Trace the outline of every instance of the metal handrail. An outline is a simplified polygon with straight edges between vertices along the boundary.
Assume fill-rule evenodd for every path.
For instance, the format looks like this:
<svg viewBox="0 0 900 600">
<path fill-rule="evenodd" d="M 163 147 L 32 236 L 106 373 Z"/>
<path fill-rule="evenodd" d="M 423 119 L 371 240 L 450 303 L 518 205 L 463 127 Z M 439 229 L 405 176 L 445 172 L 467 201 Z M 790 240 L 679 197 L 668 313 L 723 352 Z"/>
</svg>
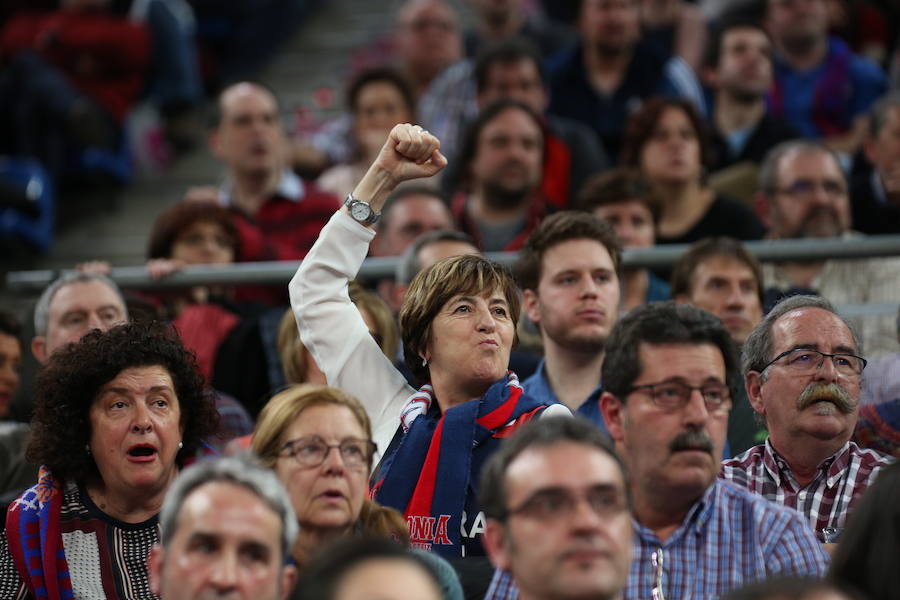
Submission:
<svg viewBox="0 0 900 600">
<path fill-rule="evenodd" d="M 273 261 L 269 262 L 239 263 L 219 266 L 191 266 L 160 279 L 152 279 L 144 266 L 117 267 L 112 269 L 110 276 L 121 287 L 131 289 L 157 289 L 218 284 L 286 284 L 299 266 L 300 261 Z M 844 238 L 777 240 L 745 242 L 745 246 L 760 262 L 776 262 L 790 260 L 858 259 L 885 256 L 900 256 L 900 235 L 873 235 Z M 623 266 L 637 268 L 655 268 L 671 266 L 690 246 L 686 244 L 672 244 L 643 249 L 631 249 L 623 251 Z M 32 271 L 12 271 L 7 274 L 6 286 L 9 291 L 20 293 L 38 292 L 64 272 L 59 270 L 36 270 Z M 400 257 L 380 257 L 365 259 L 359 274 L 366 278 L 389 278 L 394 276 Z M 510 266 L 517 258 L 517 252 L 489 253 L 487 257 Z"/>
</svg>

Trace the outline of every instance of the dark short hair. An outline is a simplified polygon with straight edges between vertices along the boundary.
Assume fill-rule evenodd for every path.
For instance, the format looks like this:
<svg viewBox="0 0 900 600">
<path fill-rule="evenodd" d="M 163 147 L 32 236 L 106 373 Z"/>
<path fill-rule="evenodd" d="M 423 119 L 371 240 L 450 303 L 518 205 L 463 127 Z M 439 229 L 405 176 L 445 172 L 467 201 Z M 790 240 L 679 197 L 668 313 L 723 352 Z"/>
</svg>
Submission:
<svg viewBox="0 0 900 600">
<path fill-rule="evenodd" d="M 657 226 L 662 216 L 663 200 L 637 168 L 617 168 L 593 175 L 584 183 L 577 195 L 577 206 L 582 210 L 590 212 L 599 207 L 632 202 L 636 202 L 646 207 L 651 214 L 654 226 Z"/>
<path fill-rule="evenodd" d="M 392 218 L 393 209 L 405 199 L 414 196 L 424 196 L 433 198 L 440 201 L 444 206 L 448 205 L 447 199 L 441 191 L 432 185 L 420 183 L 402 184 L 389 195 L 382 208 L 381 215 L 378 226 L 379 230 L 386 230 Z"/>
<path fill-rule="evenodd" d="M 458 164 L 463 166 L 466 179 L 470 178 L 469 169 L 469 164 L 476 156 L 482 131 L 495 119 L 507 110 L 514 109 L 521 111 L 531 118 L 541 132 L 543 138 L 546 134 L 541 116 L 536 113 L 527 105 L 519 101 L 511 99 L 501 99 L 492 103 L 480 111 L 477 117 L 465 130 L 457 157 Z"/>
<path fill-rule="evenodd" d="M 477 245 L 470 235 L 453 229 L 438 229 L 421 234 L 404 252 L 396 269 L 396 282 L 408 285 L 422 267 L 419 257 L 419 253 L 428 246 L 442 242 L 455 242 L 469 244 L 477 249 Z"/>
<path fill-rule="evenodd" d="M 752 273 L 755 281 L 757 294 L 761 308 L 763 304 L 764 282 L 761 266 L 754 256 L 736 239 L 722 236 L 706 238 L 694 243 L 678 260 L 674 265 L 671 281 L 671 294 L 673 298 L 682 295 L 689 297 L 692 292 L 694 284 L 694 275 L 697 268 L 708 259 L 721 257 L 729 258 L 745 265 Z"/>
<path fill-rule="evenodd" d="M 632 385 L 640 376 L 644 368 L 640 358 L 640 345 L 682 344 L 689 345 L 711 344 L 719 349 L 724 361 L 726 372 L 726 383 L 734 396 L 739 386 L 738 357 L 736 347 L 730 335 L 718 318 L 705 311 L 690 305 L 667 301 L 649 303 L 633 309 L 620 318 L 613 328 L 607 341 L 601 376 L 604 389 L 623 401 L 631 391 Z"/>
<path fill-rule="evenodd" d="M 502 442 L 499 449 L 490 456 L 482 470 L 480 478 L 479 497 L 481 507 L 486 517 L 504 521 L 508 515 L 505 481 L 506 472 L 512 462 L 525 451 L 532 448 L 546 448 L 564 442 L 580 444 L 594 448 L 611 457 L 621 472 L 627 495 L 629 488 L 626 468 L 622 460 L 614 450 L 611 441 L 595 424 L 580 416 L 549 416 L 533 420 L 516 430 L 514 434 Z"/>
<path fill-rule="evenodd" d="M 382 66 L 363 70 L 356 74 L 351 81 L 347 88 L 345 100 L 346 106 L 351 112 L 355 112 L 358 108 L 359 97 L 363 89 L 373 83 L 386 83 L 394 86 L 400 94 L 410 114 L 415 115 L 416 104 L 412 87 L 406 77 L 394 68 Z"/>
<path fill-rule="evenodd" d="M 160 213 L 154 223 L 148 241 L 147 258 L 170 258 L 175 241 L 185 230 L 197 222 L 211 222 L 221 227 L 236 258 L 239 253 L 239 236 L 230 211 L 226 208 L 215 204 L 202 202 L 179 202 Z"/>
<path fill-rule="evenodd" d="M 830 565 L 828 577 L 837 583 L 853 587 L 865 593 L 865 597 L 873 599 L 893 597 L 900 584 L 900 572 L 897 568 L 896 558 L 900 552 L 900 528 L 900 463 L 895 462 L 880 471 L 876 480 L 864 494 L 850 516 Z"/>
<path fill-rule="evenodd" d="M 405 562 L 420 568 L 434 584 L 438 596 L 443 594 L 443 585 L 434 567 L 424 558 L 389 539 L 379 537 L 353 536 L 339 539 L 314 556 L 305 567 L 292 597 L 296 600 L 334 600 L 341 583 L 354 570 L 365 563 L 371 561 L 392 560 Z"/>
<path fill-rule="evenodd" d="M 563 211 L 545 218 L 529 236 L 519 253 L 515 268 L 518 285 L 523 289 L 537 290 L 541 276 L 543 255 L 551 248 L 566 241 L 585 239 L 596 241 L 606 249 L 610 256 L 615 271 L 619 273 L 621 269 L 621 248 L 614 231 L 610 225 L 591 214 L 578 211 Z"/>
<path fill-rule="evenodd" d="M 727 33 L 736 29 L 752 29 L 761 32 L 771 41 L 771 37 L 768 32 L 762 24 L 761 20 L 756 20 L 745 15 L 736 15 L 734 16 L 727 16 L 716 23 L 710 30 L 710 34 L 705 45 L 703 59 L 703 67 L 714 69 L 718 67 L 721 56 L 722 44 Z"/>
<path fill-rule="evenodd" d="M 46 465 L 55 477 L 80 482 L 99 475 L 95 462 L 85 450 L 91 435 L 89 413 L 100 389 L 125 369 L 136 367 L 162 366 L 171 376 L 180 408 L 183 446 L 176 458 L 179 465 L 197 453 L 203 439 L 215 433 L 219 418 L 213 400 L 197 367 L 195 356 L 183 346 L 174 329 L 161 322 L 134 322 L 116 326 L 104 332 L 94 330 L 85 335 L 80 342 L 67 344 L 58 349 L 38 375 L 36 383 L 36 402 L 27 457 L 32 463 Z"/>
<path fill-rule="evenodd" d="M 474 75 L 477 89 L 480 93 L 486 89 L 491 68 L 498 64 L 507 65 L 526 60 L 532 62 L 536 69 L 542 84 L 546 84 L 546 74 L 543 67 L 543 60 L 539 50 L 534 44 L 522 37 L 514 37 L 487 46 L 478 54 L 474 68 Z"/>
<path fill-rule="evenodd" d="M 742 348 L 741 365 L 742 372 L 746 374 L 752 371 L 762 372 L 768 362 L 773 358 L 772 335 L 772 329 L 776 321 L 787 313 L 804 308 L 818 308 L 834 314 L 843 322 L 850 332 L 857 354 L 862 354 L 861 342 L 855 329 L 844 317 L 840 315 L 832 304 L 823 297 L 811 295 L 795 295 L 781 300 L 773 307 L 747 337 Z"/>
<path fill-rule="evenodd" d="M 703 167 L 709 168 L 712 164 L 712 149 L 709 133 L 692 102 L 684 99 L 674 98 L 655 97 L 648 100 L 629 118 L 625 128 L 625 132 L 621 154 L 620 164 L 631 167 L 639 168 L 644 147 L 651 138 L 660 119 L 666 110 L 672 108 L 680 110 L 685 113 L 696 135 L 699 144 L 700 162 Z"/>
<path fill-rule="evenodd" d="M 22 325 L 20 320 L 12 313 L 5 310 L 0 310 L 0 334 L 4 334 L 15 338 L 19 341 L 22 331 Z"/>
</svg>

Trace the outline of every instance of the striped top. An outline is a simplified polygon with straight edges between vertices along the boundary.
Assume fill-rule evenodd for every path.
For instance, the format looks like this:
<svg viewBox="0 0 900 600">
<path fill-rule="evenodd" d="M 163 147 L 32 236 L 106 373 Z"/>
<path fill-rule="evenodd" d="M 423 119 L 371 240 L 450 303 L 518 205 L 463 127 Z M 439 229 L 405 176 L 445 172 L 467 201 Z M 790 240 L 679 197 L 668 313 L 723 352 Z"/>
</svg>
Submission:
<svg viewBox="0 0 900 600">
<path fill-rule="evenodd" d="M 147 563 L 147 558 L 153 545 L 159 541 L 159 529 L 157 516 L 140 523 L 126 523 L 111 518 L 94 505 L 86 492 L 71 482 L 65 490 L 60 513 L 60 529 L 74 597 L 80 599 L 97 599 L 148 600 L 157 598 L 150 590 Z M 17 600 L 29 597 L 26 587 L 11 558 L 6 535 L 0 535 L 0 598 Z"/>
<path fill-rule="evenodd" d="M 864 492 L 874 480 L 879 470 L 892 462 L 892 458 L 873 450 L 862 449 L 852 442 L 848 442 L 836 453 L 822 462 L 813 481 L 801 487 L 794 477 L 786 460 L 779 456 L 767 438 L 765 443 L 751 448 L 737 457 L 723 462 L 720 477 L 776 503 L 796 509 L 806 517 L 820 541 L 824 541 L 823 530 L 827 528 L 843 529 L 850 512 Z"/>
</svg>

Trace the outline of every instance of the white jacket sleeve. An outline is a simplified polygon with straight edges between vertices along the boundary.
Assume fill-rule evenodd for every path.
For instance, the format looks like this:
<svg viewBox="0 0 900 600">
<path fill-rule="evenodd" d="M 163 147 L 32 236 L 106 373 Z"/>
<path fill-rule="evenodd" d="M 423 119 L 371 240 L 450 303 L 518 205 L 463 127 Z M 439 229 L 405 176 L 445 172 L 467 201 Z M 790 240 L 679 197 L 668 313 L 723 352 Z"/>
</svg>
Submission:
<svg viewBox="0 0 900 600">
<path fill-rule="evenodd" d="M 348 296 L 348 284 L 356 275 L 366 256 L 374 231 L 361 225 L 339 210 L 323 228 L 317 241 L 305 258 L 289 285 L 291 304 L 302 341 L 326 377 L 329 385 L 339 388 L 353 395 L 363 404 L 372 422 L 373 435 L 379 454 L 385 451 L 398 426 L 401 409 L 414 390 L 377 345 L 356 307 Z"/>
</svg>

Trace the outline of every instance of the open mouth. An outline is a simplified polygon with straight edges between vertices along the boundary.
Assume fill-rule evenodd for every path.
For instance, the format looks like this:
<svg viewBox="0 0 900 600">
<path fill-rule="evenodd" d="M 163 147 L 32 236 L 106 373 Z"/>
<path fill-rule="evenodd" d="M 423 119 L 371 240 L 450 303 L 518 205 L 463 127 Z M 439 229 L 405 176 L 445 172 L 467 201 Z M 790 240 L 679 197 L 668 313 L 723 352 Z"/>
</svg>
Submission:
<svg viewBox="0 0 900 600">
<path fill-rule="evenodd" d="M 142 444 L 131 447 L 127 452 L 130 457 L 139 458 L 146 458 L 154 456 L 158 451 L 151 445 Z"/>
<path fill-rule="evenodd" d="M 344 498 L 344 494 L 336 490 L 327 490 L 321 494 L 321 497 L 330 500 L 340 500 Z"/>
</svg>

